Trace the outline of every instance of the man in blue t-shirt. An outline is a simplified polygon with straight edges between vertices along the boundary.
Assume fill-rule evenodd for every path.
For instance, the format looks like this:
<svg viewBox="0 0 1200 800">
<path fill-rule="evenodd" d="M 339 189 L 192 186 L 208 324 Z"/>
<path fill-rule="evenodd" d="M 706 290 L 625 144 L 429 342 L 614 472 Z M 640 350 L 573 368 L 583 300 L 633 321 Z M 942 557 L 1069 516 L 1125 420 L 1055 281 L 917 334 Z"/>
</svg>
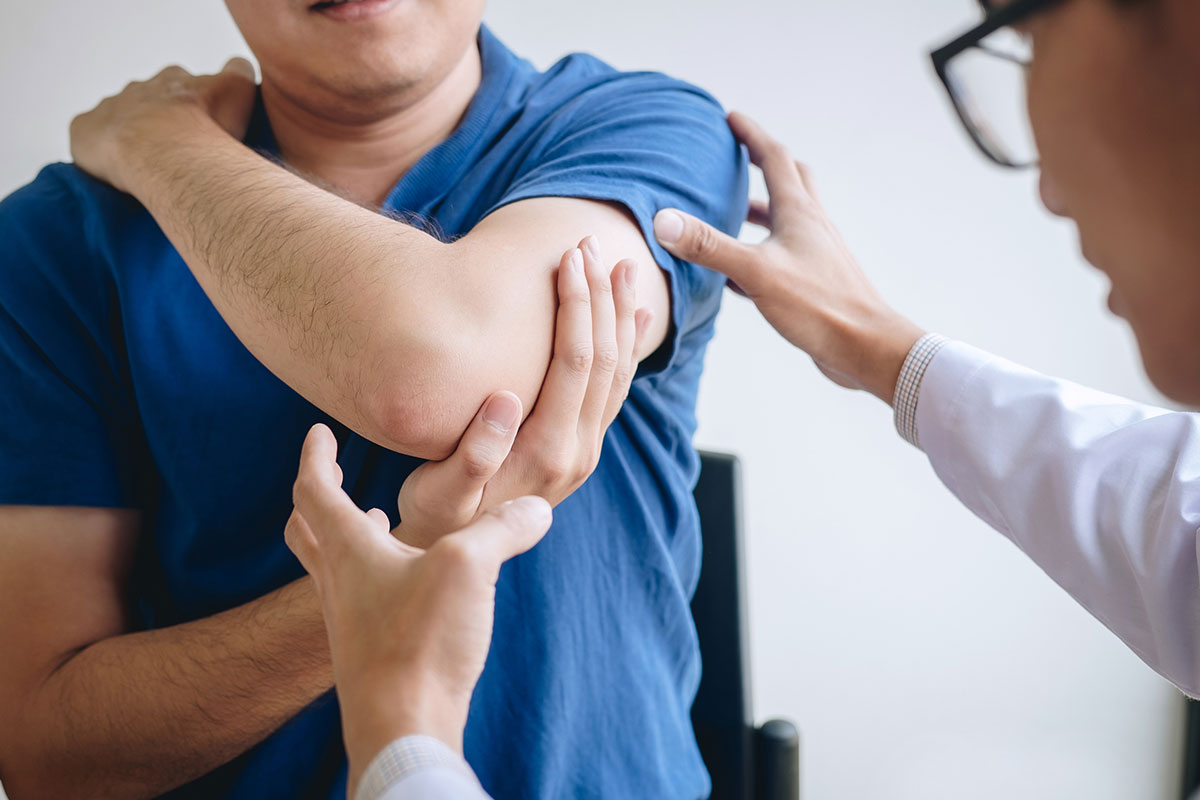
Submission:
<svg viewBox="0 0 1200 800">
<path fill-rule="evenodd" d="M 745 210 L 746 166 L 714 100 L 695 88 L 653 73 L 624 74 L 577 54 L 540 73 L 479 27 L 479 2 L 368 0 L 340 4 L 230 0 L 229 7 L 262 67 L 261 93 L 232 75 L 195 79 L 175 69 L 106 101 L 72 126 L 77 166 L 52 165 L 0 206 L 0 576 L 9 608 L 0 618 L 0 771 L 9 785 L 56 795 L 331 798 L 345 791 L 346 771 L 319 606 L 283 540 L 298 442 L 314 422 L 327 422 L 338 435 L 343 485 L 361 508 L 392 508 L 398 487 L 425 459 L 445 459 L 491 392 L 513 388 L 525 409 L 534 408 L 552 349 L 559 255 L 594 233 L 608 262 L 632 255 L 644 269 L 626 271 L 654 316 L 640 372 L 585 484 L 558 506 L 554 527 L 539 546 L 506 566 L 497 585 L 494 645 L 472 701 L 463 752 L 494 797 L 700 797 L 709 787 L 688 720 L 700 666 L 688 604 L 699 566 L 699 525 L 690 494 L 698 466 L 692 446 L 695 394 L 723 279 L 670 257 L 651 236 L 653 214 L 677 206 L 735 231 Z"/>
</svg>

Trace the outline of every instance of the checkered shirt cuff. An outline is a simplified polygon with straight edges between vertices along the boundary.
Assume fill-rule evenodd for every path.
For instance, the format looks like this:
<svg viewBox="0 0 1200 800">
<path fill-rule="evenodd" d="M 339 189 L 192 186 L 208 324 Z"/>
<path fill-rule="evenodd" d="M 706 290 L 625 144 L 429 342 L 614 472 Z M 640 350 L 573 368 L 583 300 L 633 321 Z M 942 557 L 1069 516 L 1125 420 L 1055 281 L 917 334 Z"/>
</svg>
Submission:
<svg viewBox="0 0 1200 800">
<path fill-rule="evenodd" d="M 454 770 L 470 778 L 472 782 L 478 783 L 477 777 L 464 759 L 438 738 L 420 735 L 412 735 L 403 737 L 387 745 L 372 761 L 363 774 L 355 794 L 355 800 L 377 800 L 392 786 L 408 776 L 426 769 L 437 767 Z"/>
<path fill-rule="evenodd" d="M 893 400 L 895 425 L 901 437 L 914 446 L 920 448 L 917 424 L 917 409 L 922 381 L 927 368 L 940 350 L 949 340 L 941 335 L 930 333 L 920 338 L 909 351 L 901 369 Z"/>
</svg>

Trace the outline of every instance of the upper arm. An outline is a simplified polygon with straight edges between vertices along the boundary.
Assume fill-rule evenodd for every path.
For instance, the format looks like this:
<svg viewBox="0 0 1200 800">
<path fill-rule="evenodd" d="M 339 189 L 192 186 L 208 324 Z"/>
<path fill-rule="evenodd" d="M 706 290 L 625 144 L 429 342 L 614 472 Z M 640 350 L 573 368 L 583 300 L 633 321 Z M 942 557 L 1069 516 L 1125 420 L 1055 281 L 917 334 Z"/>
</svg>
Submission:
<svg viewBox="0 0 1200 800">
<path fill-rule="evenodd" d="M 0 202 L 0 405 L 0 629 L 0 740 L 8 753 L 12 735 L 22 730 L 14 721 L 40 681 L 76 649 L 125 630 L 122 589 L 139 520 L 138 512 L 144 460 L 141 435 L 119 364 L 119 348 L 113 344 L 112 305 L 104 301 L 116 293 L 86 242 L 84 212 L 70 182 L 71 169 L 61 165 L 47 169 L 32 183 Z"/>
<path fill-rule="evenodd" d="M 1158 672 L 1194 697 L 1200 690 L 1200 635 L 1195 622 L 1200 599 L 1197 541 L 1200 506 L 1200 416 L 1151 407 L 1041 375 L 957 342 L 940 350 L 922 379 L 917 410 L 921 443 L 939 477 L 962 503 L 1017 545 L 1052 578 Z"/>
<path fill-rule="evenodd" d="M 659 75 L 614 75 L 563 101 L 557 117 L 546 124 L 547 133 L 488 215 L 466 236 L 448 247 L 448 274 L 442 274 L 437 311 L 428 318 L 426 381 L 398 381 L 388 396 L 393 431 L 409 452 L 428 458 L 448 454 L 488 394 L 503 388 L 518 393 L 528 412 L 537 396 L 549 362 L 554 328 L 555 300 L 553 272 L 563 253 L 589 234 L 596 236 L 608 263 L 631 257 L 640 263 L 638 304 L 655 312 L 649 353 L 663 343 L 664 364 L 670 364 L 678 339 L 712 317 L 723 280 L 701 268 L 674 259 L 653 238 L 653 217 L 662 207 L 677 207 L 713 222 L 727 232 L 736 233 L 746 212 L 746 158 L 729 130 L 720 107 L 701 91 Z"/>
<path fill-rule="evenodd" d="M 448 247 L 444 288 L 435 312 L 427 311 L 426 347 L 416 349 L 428 362 L 421 370 L 380 368 L 381 373 L 429 375 L 428 382 L 398 380 L 387 393 L 388 422 L 383 427 L 411 453 L 433 459 L 448 455 L 488 395 L 499 390 L 510 390 L 520 396 L 526 415 L 532 410 L 550 362 L 557 307 L 555 273 L 563 254 L 589 235 L 595 236 L 609 267 L 626 257 L 638 260 L 638 305 L 654 311 L 654 321 L 641 359 L 663 341 L 671 317 L 667 277 L 656 265 L 643 236 L 622 209 L 606 203 L 559 197 L 546 197 L 515 202 L 492 213 L 467 236 Z"/>
<path fill-rule="evenodd" d="M 23 708 L 39 685 L 75 652 L 95 642 L 127 631 L 128 621 L 124 592 L 141 516 L 132 510 L 74 507 L 0 506 L 0 617 L 0 743 L 0 764 L 10 757 L 13 735 L 22 731 Z"/>
</svg>

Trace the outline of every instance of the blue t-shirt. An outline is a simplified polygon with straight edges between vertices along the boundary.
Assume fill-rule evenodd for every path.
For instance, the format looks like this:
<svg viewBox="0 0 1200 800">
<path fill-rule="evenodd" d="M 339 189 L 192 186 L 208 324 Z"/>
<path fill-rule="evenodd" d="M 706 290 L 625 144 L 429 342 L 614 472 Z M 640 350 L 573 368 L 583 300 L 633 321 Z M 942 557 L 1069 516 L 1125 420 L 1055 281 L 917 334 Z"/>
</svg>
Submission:
<svg viewBox="0 0 1200 800">
<path fill-rule="evenodd" d="M 722 293 L 722 277 L 672 258 L 653 240 L 652 217 L 659 208 L 675 205 L 736 232 L 746 209 L 746 163 L 714 99 L 690 85 L 653 73 L 620 73 L 588 55 L 570 55 L 543 73 L 517 57 L 482 29 L 483 82 L 456 132 L 422 158 L 388 194 L 386 210 L 429 222 L 444 236 L 464 235 L 492 210 L 521 199 L 548 195 L 614 201 L 632 212 L 671 284 L 672 334 L 659 359 L 642 370 L 607 437 L 596 472 L 558 508 L 553 529 L 537 548 L 505 566 L 497 589 L 494 643 L 472 703 L 465 744 L 467 758 L 495 798 L 695 798 L 707 795 L 709 784 L 688 718 L 701 668 L 689 605 L 700 565 L 698 515 L 691 496 L 699 465 L 691 443 L 698 381 Z M 313 422 L 330 422 L 339 434 L 346 488 L 362 507 L 394 508 L 398 487 L 419 461 L 376 447 L 338 425 L 272 375 L 236 339 L 150 216 L 138 203 L 65 164 L 54 164 L 0 205 L 0 504 L 131 507 L 145 512 L 129 593 L 147 629 L 199 619 L 264 595 L 304 574 L 282 540 L 300 443 Z M 343 798 L 345 763 L 335 699 L 327 694 L 247 754 L 170 796 L 184 798 Z M 260 108 L 247 143 L 270 151 L 274 142 Z"/>
</svg>

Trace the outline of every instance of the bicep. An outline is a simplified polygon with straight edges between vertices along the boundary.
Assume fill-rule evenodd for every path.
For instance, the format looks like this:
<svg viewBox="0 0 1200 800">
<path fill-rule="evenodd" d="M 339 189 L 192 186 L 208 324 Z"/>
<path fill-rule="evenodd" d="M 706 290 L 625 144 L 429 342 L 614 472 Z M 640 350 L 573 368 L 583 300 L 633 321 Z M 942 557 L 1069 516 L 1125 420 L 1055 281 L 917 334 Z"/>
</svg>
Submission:
<svg viewBox="0 0 1200 800">
<path fill-rule="evenodd" d="M 553 197 L 522 200 L 503 207 L 486 217 L 467 236 L 451 245 L 441 296 L 445 299 L 436 314 L 436 330 L 431 332 L 428 358 L 437 364 L 427 385 L 398 387 L 398 426 L 406 429 L 402 437 L 413 443 L 412 453 L 430 458 L 448 455 L 486 398 L 495 391 L 508 390 L 520 396 L 526 415 L 532 410 L 550 363 L 557 310 L 555 272 L 563 254 L 589 235 L 597 237 L 604 262 L 611 268 L 624 257 L 638 261 L 638 305 L 655 314 L 638 359 L 653 353 L 664 342 L 670 323 L 670 293 L 665 272 L 659 268 L 636 222 L 621 206 L 597 201 Z"/>
<path fill-rule="evenodd" d="M 76 651 L 95 642 L 124 632 L 129 628 L 124 590 L 132 559 L 141 514 L 131 510 L 97 508 L 0 506 L 0 584 L 5 588 L 0 597 L 0 653 L 0 705 L 6 717 L 16 712 L 24 698 Z M 0 719 L 0 732 L 14 730 L 16 719 Z"/>
<path fill-rule="evenodd" d="M 564 252 L 572 248 L 588 235 L 596 236 L 604 262 L 610 269 L 624 258 L 638 261 L 638 306 L 652 310 L 655 316 L 638 359 L 651 355 L 665 339 L 670 322 L 670 292 L 666 273 L 659 267 L 634 217 L 623 207 L 614 203 L 570 198 L 550 197 L 517 201 L 492 213 L 456 246 L 463 248 L 468 269 L 477 272 L 469 283 L 477 311 L 492 310 L 494 324 L 510 323 L 519 326 L 523 310 L 522 293 L 532 287 L 517 277 L 523 273 L 544 289 L 541 306 L 550 312 L 543 313 L 536 332 L 545 340 L 547 328 L 552 332 L 554 319 L 554 273 Z M 494 286 L 497 268 L 514 281 Z M 495 290 L 512 302 L 506 305 L 494 304 Z M 537 380 L 534 394 L 542 381 Z"/>
</svg>

